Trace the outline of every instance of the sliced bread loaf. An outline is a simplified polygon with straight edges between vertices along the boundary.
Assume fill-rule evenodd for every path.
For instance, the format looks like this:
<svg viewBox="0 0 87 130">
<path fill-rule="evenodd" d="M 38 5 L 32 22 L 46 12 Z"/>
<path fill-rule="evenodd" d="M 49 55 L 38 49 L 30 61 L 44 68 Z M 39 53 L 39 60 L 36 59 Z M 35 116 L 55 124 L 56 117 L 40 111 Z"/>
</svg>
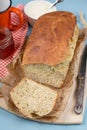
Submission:
<svg viewBox="0 0 87 130">
<path fill-rule="evenodd" d="M 12 100 L 15 105 L 24 116 L 29 117 L 30 117 L 30 114 L 34 114 L 41 117 L 50 114 L 48 113 L 52 113 L 55 109 L 56 105 L 57 105 L 58 97 L 57 91 L 53 90 L 53 89 L 46 86 L 33 81 L 34 80 L 27 79 L 25 78 L 21 80 L 18 84 L 18 85 L 13 88 L 12 89 L 10 92 L 10 96 Z"/>
<path fill-rule="evenodd" d="M 75 47 L 76 49 L 76 44 L 78 37 L 78 28 L 76 24 L 76 19 L 75 15 L 69 12 L 59 11 L 55 12 L 54 12 L 46 14 L 40 17 L 36 22 L 33 28 L 31 35 L 30 35 L 27 43 L 28 43 L 25 49 L 23 57 L 22 66 L 25 77 L 30 78 L 38 82 L 53 86 L 53 87 L 61 88 L 64 81 L 68 71 L 70 63 L 71 63 L 74 53 Z"/>
</svg>

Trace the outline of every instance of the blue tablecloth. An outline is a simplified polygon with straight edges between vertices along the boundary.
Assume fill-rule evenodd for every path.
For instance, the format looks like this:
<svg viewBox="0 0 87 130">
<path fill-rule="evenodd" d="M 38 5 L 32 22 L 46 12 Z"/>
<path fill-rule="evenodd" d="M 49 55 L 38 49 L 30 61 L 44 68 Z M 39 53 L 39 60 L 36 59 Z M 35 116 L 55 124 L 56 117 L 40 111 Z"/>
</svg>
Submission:
<svg viewBox="0 0 87 130">
<path fill-rule="evenodd" d="M 78 130 L 76 129 L 81 130 L 85 130 L 87 127 L 87 103 L 86 105 L 84 117 L 83 123 L 80 125 L 53 125 L 41 123 L 38 123 L 36 122 L 23 119 L 16 116 L 1 109 L 0 110 L 0 130 L 49 130 L 47 129 L 52 130 Z M 82 25 L 79 21 L 79 12 L 82 11 L 85 18 L 87 21 L 87 0 L 64 0 L 64 2 L 60 3 L 62 4 L 57 5 L 57 9 L 60 10 L 70 11 L 75 13 L 77 17 L 78 25 L 81 29 Z M 15 6 L 22 3 L 23 4 L 25 4 L 31 0 L 12 0 L 13 7 L 14 6 Z M 47 0 L 52 2 L 55 0 Z"/>
</svg>

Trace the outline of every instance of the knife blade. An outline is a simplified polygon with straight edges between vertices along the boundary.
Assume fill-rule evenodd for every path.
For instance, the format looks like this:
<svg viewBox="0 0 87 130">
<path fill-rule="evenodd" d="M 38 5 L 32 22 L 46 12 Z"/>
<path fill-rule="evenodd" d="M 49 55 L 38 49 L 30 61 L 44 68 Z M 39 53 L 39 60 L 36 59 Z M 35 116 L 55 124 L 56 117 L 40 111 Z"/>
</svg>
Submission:
<svg viewBox="0 0 87 130">
<path fill-rule="evenodd" d="M 86 66 L 87 52 L 87 38 L 85 41 L 86 45 L 85 45 L 81 59 L 79 71 L 77 77 L 77 86 L 75 95 L 76 99 L 76 103 L 74 109 L 75 113 L 77 114 L 81 114 L 83 110 L 83 102 L 84 96 L 85 82 L 86 70 Z"/>
</svg>

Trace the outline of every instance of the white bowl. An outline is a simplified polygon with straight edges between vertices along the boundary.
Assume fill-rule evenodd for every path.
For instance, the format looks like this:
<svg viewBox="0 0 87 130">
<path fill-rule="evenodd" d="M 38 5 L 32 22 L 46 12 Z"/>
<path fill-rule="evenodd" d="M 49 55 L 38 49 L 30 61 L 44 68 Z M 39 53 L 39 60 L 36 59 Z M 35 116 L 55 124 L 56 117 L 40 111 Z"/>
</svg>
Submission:
<svg viewBox="0 0 87 130">
<path fill-rule="evenodd" d="M 38 18 L 44 14 L 51 12 L 53 12 L 57 10 L 56 7 L 54 7 L 50 9 L 48 9 L 49 7 L 52 3 L 49 2 L 45 0 L 34 0 L 28 3 L 24 6 L 24 11 L 28 18 L 29 23 L 32 27 L 33 26 L 35 22 Z"/>
</svg>

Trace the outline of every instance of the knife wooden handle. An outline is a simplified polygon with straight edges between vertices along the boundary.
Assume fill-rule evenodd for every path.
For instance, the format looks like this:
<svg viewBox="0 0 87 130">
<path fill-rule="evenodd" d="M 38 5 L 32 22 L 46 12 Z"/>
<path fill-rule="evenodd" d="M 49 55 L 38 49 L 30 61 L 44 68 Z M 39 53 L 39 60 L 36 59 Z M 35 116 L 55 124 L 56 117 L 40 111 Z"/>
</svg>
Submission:
<svg viewBox="0 0 87 130">
<path fill-rule="evenodd" d="M 77 83 L 76 96 L 76 103 L 74 109 L 75 113 L 79 114 L 82 113 L 83 109 L 83 104 L 84 92 L 85 80 L 85 76 L 78 75 L 77 78 Z"/>
</svg>

